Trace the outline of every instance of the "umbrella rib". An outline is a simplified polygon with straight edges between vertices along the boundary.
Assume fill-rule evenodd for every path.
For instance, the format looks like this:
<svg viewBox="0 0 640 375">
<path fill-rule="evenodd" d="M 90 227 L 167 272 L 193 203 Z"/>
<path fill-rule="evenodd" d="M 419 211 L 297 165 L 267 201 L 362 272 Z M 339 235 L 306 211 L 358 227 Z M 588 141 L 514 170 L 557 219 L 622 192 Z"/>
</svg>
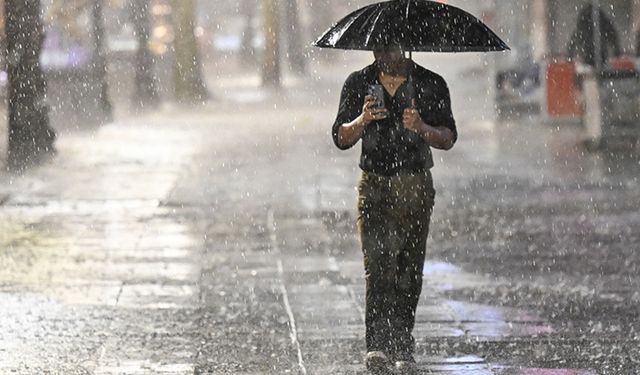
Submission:
<svg viewBox="0 0 640 375">
<path fill-rule="evenodd" d="M 367 9 L 363 8 L 353 13 L 351 18 L 346 25 L 344 25 L 342 30 L 340 34 L 333 35 L 331 39 L 339 39 L 342 35 L 346 34 L 355 23 L 358 18 L 359 17 L 364 13 L 365 13 Z M 332 40 L 331 42 L 335 43 L 336 42 Z"/>
<path fill-rule="evenodd" d="M 341 34 L 336 34 L 332 35 L 329 39 L 329 43 L 336 43 L 337 39 L 338 41 L 342 35 L 355 23 L 356 19 L 357 18 L 354 18 L 350 20 L 349 21 L 347 25 L 346 24 Z"/>
<path fill-rule="evenodd" d="M 368 33 L 365 41 L 365 45 L 368 46 L 370 41 L 370 39 L 373 34 L 378 23 L 378 20 L 382 14 L 383 10 L 384 9 L 381 8 L 377 9 L 377 14 L 374 21 L 372 22 L 371 27 Z"/>
</svg>

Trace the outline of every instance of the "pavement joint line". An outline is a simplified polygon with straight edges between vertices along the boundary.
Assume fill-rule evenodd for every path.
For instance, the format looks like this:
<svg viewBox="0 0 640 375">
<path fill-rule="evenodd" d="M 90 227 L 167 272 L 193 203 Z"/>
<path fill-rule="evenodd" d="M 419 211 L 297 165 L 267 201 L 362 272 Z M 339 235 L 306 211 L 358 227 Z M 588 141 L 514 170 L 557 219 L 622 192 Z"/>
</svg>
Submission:
<svg viewBox="0 0 640 375">
<path fill-rule="evenodd" d="M 304 363 L 301 346 L 298 337 L 295 318 L 288 296 L 288 292 L 286 288 L 283 262 L 280 256 L 277 261 L 277 265 L 280 282 L 280 287 L 283 298 L 283 302 L 289 321 L 291 342 L 295 345 L 298 359 L 298 364 L 301 375 L 307 375 L 307 371 Z M 267 212 L 267 227 L 270 233 L 269 234 L 272 250 L 276 254 L 280 255 L 280 250 L 277 241 L 276 227 L 273 209 L 269 208 Z"/>
<path fill-rule="evenodd" d="M 115 305 L 113 306 L 118 306 L 119 302 L 123 292 L 125 284 L 123 281 L 120 285 L 118 293 L 116 297 Z"/>
<path fill-rule="evenodd" d="M 282 261 L 281 259 L 278 259 L 277 264 L 278 268 L 278 272 L 280 276 L 280 280 L 281 284 L 280 286 L 283 297 L 283 301 L 289 319 L 291 332 L 290 333 L 292 344 L 294 344 L 296 347 L 298 358 L 298 363 L 300 370 L 301 374 L 306 375 L 307 373 L 304 363 L 300 343 L 298 339 L 297 329 L 296 327 L 295 318 L 289 301 L 288 294 L 284 281 L 284 271 Z"/>
</svg>

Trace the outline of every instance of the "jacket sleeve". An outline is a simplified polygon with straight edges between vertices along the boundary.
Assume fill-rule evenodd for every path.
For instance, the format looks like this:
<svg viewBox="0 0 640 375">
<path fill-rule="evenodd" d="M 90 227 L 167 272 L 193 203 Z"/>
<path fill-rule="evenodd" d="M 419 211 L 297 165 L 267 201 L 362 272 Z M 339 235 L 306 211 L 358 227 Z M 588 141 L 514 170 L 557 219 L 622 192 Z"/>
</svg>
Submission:
<svg viewBox="0 0 640 375">
<path fill-rule="evenodd" d="M 339 149 L 344 150 L 351 148 L 353 145 L 346 146 L 341 146 L 338 141 L 338 130 L 341 125 L 351 122 L 359 116 L 364 99 L 364 96 L 358 92 L 358 81 L 356 73 L 352 73 L 345 82 L 342 89 L 337 116 L 332 128 L 332 135 L 334 143 Z"/>
<path fill-rule="evenodd" d="M 441 77 L 437 77 L 435 80 L 434 89 L 432 92 L 433 97 L 431 98 L 429 108 L 426 108 L 421 114 L 424 121 L 428 124 L 435 127 L 445 127 L 451 130 L 454 135 L 454 144 L 458 137 L 456 123 L 452 111 L 451 104 L 450 93 L 445 80 Z"/>
</svg>

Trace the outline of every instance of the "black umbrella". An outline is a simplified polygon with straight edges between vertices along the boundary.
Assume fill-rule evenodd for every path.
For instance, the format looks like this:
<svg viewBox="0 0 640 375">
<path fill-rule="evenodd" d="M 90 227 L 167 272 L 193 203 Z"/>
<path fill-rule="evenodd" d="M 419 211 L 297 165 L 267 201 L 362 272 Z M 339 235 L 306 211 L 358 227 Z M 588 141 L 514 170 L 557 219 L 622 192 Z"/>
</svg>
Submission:
<svg viewBox="0 0 640 375">
<path fill-rule="evenodd" d="M 456 7 L 428 0 L 391 0 L 370 5 L 355 11 L 339 21 L 313 44 L 318 47 L 354 50 L 372 50 L 379 46 L 392 45 L 399 45 L 406 51 L 439 52 L 479 52 L 508 50 L 509 48 L 501 39 L 482 22 L 470 14 Z"/>
</svg>

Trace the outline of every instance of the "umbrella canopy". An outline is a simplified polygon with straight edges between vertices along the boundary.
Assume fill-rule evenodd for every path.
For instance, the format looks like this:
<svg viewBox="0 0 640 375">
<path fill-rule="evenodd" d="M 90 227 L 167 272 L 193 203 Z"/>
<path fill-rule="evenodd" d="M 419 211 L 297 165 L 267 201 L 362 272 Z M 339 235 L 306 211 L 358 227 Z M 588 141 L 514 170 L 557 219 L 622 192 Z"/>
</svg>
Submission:
<svg viewBox="0 0 640 375">
<path fill-rule="evenodd" d="M 470 14 L 456 7 L 428 0 L 391 0 L 370 5 L 357 10 L 343 18 L 327 31 L 313 44 L 318 47 L 352 50 L 373 50 L 379 46 L 398 45 L 405 51 L 438 52 L 480 52 L 509 50 L 508 46 L 482 22 Z"/>
</svg>

